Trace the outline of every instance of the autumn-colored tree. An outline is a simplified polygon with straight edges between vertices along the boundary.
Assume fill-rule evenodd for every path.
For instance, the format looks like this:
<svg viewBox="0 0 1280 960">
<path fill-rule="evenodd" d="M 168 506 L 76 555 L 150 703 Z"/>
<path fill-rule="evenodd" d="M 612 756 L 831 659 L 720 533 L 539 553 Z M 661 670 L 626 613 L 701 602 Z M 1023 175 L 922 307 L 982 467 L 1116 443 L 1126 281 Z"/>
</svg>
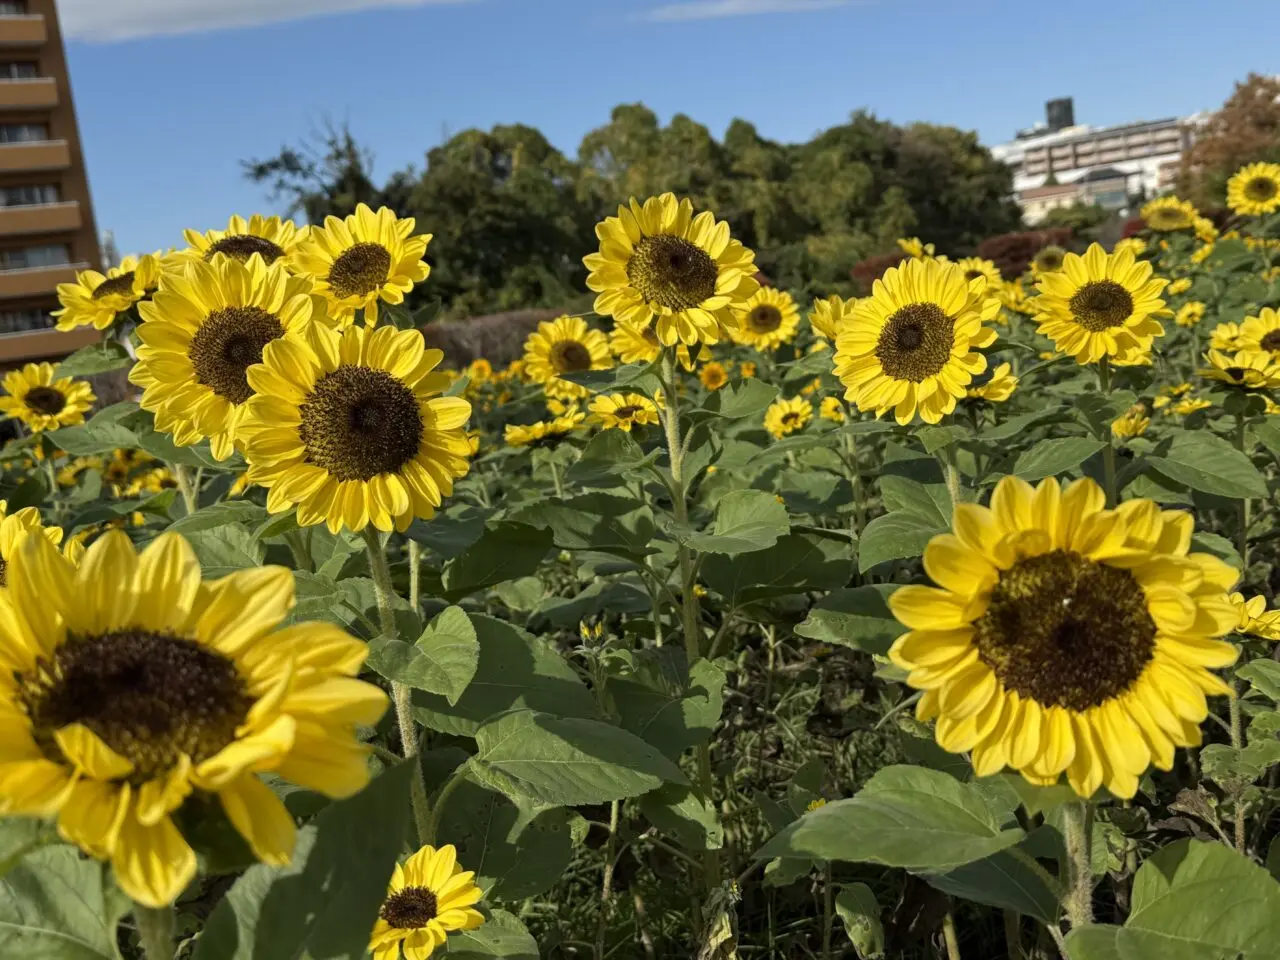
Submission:
<svg viewBox="0 0 1280 960">
<path fill-rule="evenodd" d="M 1205 209 L 1221 208 L 1225 202 L 1226 182 L 1241 166 L 1258 161 L 1280 162 L 1280 78 L 1250 74 L 1246 80 L 1236 85 L 1235 91 L 1208 123 L 1193 146 L 1183 157 L 1178 179 L 1178 194 Z"/>
</svg>

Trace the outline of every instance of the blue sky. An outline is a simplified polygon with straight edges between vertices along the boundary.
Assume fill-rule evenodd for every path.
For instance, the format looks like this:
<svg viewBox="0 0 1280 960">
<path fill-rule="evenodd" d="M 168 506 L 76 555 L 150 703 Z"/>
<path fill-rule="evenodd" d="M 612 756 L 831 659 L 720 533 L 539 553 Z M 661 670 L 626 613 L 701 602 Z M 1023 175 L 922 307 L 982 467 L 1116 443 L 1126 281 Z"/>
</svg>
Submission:
<svg viewBox="0 0 1280 960">
<path fill-rule="evenodd" d="M 326 118 L 349 122 L 357 137 L 375 151 L 377 177 L 409 164 L 422 165 L 425 151 L 458 130 L 519 121 L 536 126 L 567 154 L 621 102 L 644 101 L 663 118 L 684 111 L 719 135 L 736 115 L 754 122 L 765 137 L 802 141 L 863 107 L 898 123 L 922 120 L 977 130 L 984 142 L 997 143 L 1042 117 L 1045 98 L 1074 95 L 1077 121 L 1099 124 L 1149 119 L 1216 107 L 1248 72 L 1277 68 L 1274 29 L 1240 29 L 1241 24 L 1275 24 L 1272 0 L 1219 0 L 1211 10 L 1187 0 L 1074 0 L 1069 4 L 937 0 L 227 0 L 60 0 L 75 95 L 99 228 L 113 231 L 123 252 L 180 245 L 182 227 L 220 227 L 231 213 L 278 212 L 261 188 L 241 178 L 240 159 L 270 156 L 319 128 Z"/>
</svg>

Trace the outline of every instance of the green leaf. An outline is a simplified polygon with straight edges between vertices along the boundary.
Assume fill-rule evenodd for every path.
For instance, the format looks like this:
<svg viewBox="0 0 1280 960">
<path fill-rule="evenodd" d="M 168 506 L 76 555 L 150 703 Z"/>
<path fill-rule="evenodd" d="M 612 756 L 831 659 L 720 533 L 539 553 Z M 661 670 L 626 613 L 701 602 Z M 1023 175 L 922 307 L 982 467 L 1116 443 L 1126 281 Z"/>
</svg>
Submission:
<svg viewBox="0 0 1280 960">
<path fill-rule="evenodd" d="M 134 362 L 124 345 L 115 340 L 105 339 L 81 348 L 65 358 L 58 366 L 54 378 L 73 377 L 87 377 L 131 366 Z"/>
<path fill-rule="evenodd" d="M 1118 937 L 1122 928 L 1113 925 L 1091 924 L 1073 929 L 1065 938 L 1068 960 L 1130 960 L 1120 952 Z M 1143 957 L 1135 956 L 1131 960 L 1143 960 Z"/>
<path fill-rule="evenodd" d="M 674 760 L 685 750 L 709 739 L 723 708 L 724 671 L 706 659 L 697 660 L 691 670 L 686 670 L 683 651 L 667 647 L 659 650 L 641 651 L 636 656 L 636 670 L 634 676 L 611 679 L 607 688 L 623 727 Z"/>
<path fill-rule="evenodd" d="M 1137 396 L 1129 390 L 1117 390 L 1108 395 L 1095 392 L 1084 393 L 1074 398 L 1074 408 L 1095 438 L 1106 443 L 1111 442 L 1111 424 L 1137 402 Z"/>
<path fill-rule="evenodd" d="M 887 604 L 888 597 L 896 590 L 898 585 L 880 584 L 832 591 L 809 610 L 808 617 L 794 630 L 797 635 L 825 643 L 836 644 L 879 655 L 884 656 L 895 639 L 907 630 L 894 616 Z"/>
<path fill-rule="evenodd" d="M 666 782 L 686 784 L 688 780 L 678 767 L 646 742 L 624 730 L 599 721 L 559 717 L 530 710 L 515 710 L 487 722 L 476 733 L 478 752 L 469 762 L 474 776 L 511 797 L 525 797 L 544 804 L 567 805 L 602 803 L 642 795 Z"/>
<path fill-rule="evenodd" d="M 923 878 L 938 890 L 956 897 L 1013 911 L 1036 918 L 1047 924 L 1056 922 L 1059 912 L 1058 894 L 1025 861 L 1008 851 L 1001 851 L 990 856 L 958 867 L 944 873 L 925 873 Z"/>
<path fill-rule="evenodd" d="M 1009 418 L 994 426 L 983 428 L 980 436 L 983 441 L 1000 441 L 1023 435 L 1034 426 L 1061 421 L 1066 417 L 1059 408 L 1047 409 Z"/>
<path fill-rule="evenodd" d="M 181 533 L 187 536 L 198 531 L 210 530 L 232 523 L 260 523 L 266 516 L 265 509 L 252 502 L 240 500 L 230 500 L 208 506 L 184 517 L 169 525 L 169 531 Z"/>
<path fill-rule="evenodd" d="M 778 388 L 755 378 L 734 380 L 709 395 L 703 406 L 702 410 L 709 414 L 730 419 L 738 419 L 761 416 L 778 395 Z"/>
<path fill-rule="evenodd" d="M 715 520 L 710 533 L 693 533 L 684 538 L 687 545 L 695 551 L 732 555 L 770 548 L 791 529 L 786 509 L 773 494 L 755 490 L 741 490 L 724 494 L 717 507 Z"/>
<path fill-rule="evenodd" d="M 951 496 L 945 484 L 925 484 L 907 477 L 886 474 L 879 477 L 879 486 L 886 510 L 891 513 L 904 512 L 919 518 L 940 529 L 950 525 L 953 509 Z"/>
<path fill-rule="evenodd" d="M 1273 660 L 1260 658 L 1252 661 L 1236 669 L 1237 677 L 1248 680 L 1256 690 L 1276 703 L 1280 703 L 1280 664 Z"/>
<path fill-rule="evenodd" d="M 1017 476 L 1027 480 L 1036 480 L 1067 472 L 1078 471 L 1084 461 L 1107 445 L 1104 441 L 1077 437 L 1068 437 L 1040 441 L 1017 458 L 1012 472 Z"/>
<path fill-rule="evenodd" d="M 291 865 L 281 868 L 259 865 L 248 869 L 216 907 L 197 943 L 193 960 L 327 960 L 340 957 L 362 960 L 397 858 L 404 846 L 409 824 L 409 786 L 418 764 L 405 762 L 375 778 L 368 787 L 351 798 L 330 804 L 318 816 L 313 825 L 300 830 Z"/>
<path fill-rule="evenodd" d="M 869 862 L 919 871 L 947 870 L 987 857 L 1017 843 L 1025 835 L 1021 829 L 1004 829 L 1007 812 L 999 809 L 988 795 L 976 787 L 936 771 L 906 766 L 889 766 L 879 771 L 857 795 L 850 799 L 829 803 L 807 814 L 764 846 L 756 857 L 805 856 L 817 859 Z"/>
<path fill-rule="evenodd" d="M 1146 459 L 1149 465 L 1167 478 L 1201 492 L 1232 498 L 1265 497 L 1268 493 L 1266 482 L 1247 456 L 1222 439 L 1204 430 L 1194 431 L 1178 431 L 1173 437 L 1170 445 L 1161 444 L 1157 449 L 1161 455 L 1148 455 Z"/>
<path fill-rule="evenodd" d="M 497 585 L 494 592 L 502 603 L 514 611 L 527 612 L 536 609 L 546 596 L 546 587 L 538 577 L 528 576 Z"/>
<path fill-rule="evenodd" d="M 626 364 L 606 369 L 578 371 L 560 374 L 564 380 L 586 387 L 595 393 L 609 393 L 628 388 L 652 395 L 655 388 L 661 388 L 661 383 L 651 374 L 652 364 Z"/>
<path fill-rule="evenodd" d="M 0 956 L 24 960 L 118 960 L 116 926 L 130 904 L 111 881 L 107 865 L 84 857 L 72 846 L 47 847 L 29 855 L 0 880 Z"/>
<path fill-rule="evenodd" d="M 416 718 L 431 730 L 472 737 L 487 719 L 510 710 L 524 707 L 565 716 L 592 718 L 598 716 L 597 702 L 551 641 L 534 637 L 509 623 L 485 616 L 470 616 L 480 648 L 475 675 L 456 704 L 451 704 L 442 696 L 415 690 L 413 700 Z"/>
<path fill-rule="evenodd" d="M 927 452 L 932 455 L 960 440 L 964 439 L 970 435 L 967 429 L 959 425 L 933 426 L 920 426 L 916 434 Z"/>
<path fill-rule="evenodd" d="M 409 538 L 420 543 L 445 560 L 454 558 L 481 538 L 485 534 L 487 513 L 478 512 L 467 506 L 455 512 L 439 513 L 429 521 L 415 520 L 405 533 Z"/>
<path fill-rule="evenodd" d="M 537 943 L 517 918 L 505 911 L 492 910 L 485 924 L 474 930 L 457 932 L 448 937 L 444 954 L 458 960 L 489 960 L 494 957 L 506 960 L 539 960 L 540 952 Z"/>
<path fill-rule="evenodd" d="M 187 537 L 201 563 L 203 578 L 214 579 L 239 570 L 261 566 L 265 555 L 265 546 L 248 531 L 238 524 L 229 523 L 215 528 L 198 530 Z"/>
<path fill-rule="evenodd" d="M 631 474 L 657 459 L 657 452 L 646 455 L 640 446 L 626 431 L 613 429 L 602 431 L 592 438 L 582 452 L 580 459 L 569 467 L 565 477 L 569 482 L 587 486 L 599 486 L 610 485 L 622 476 Z"/>
<path fill-rule="evenodd" d="M 641 558 L 655 550 L 650 546 L 656 531 L 651 508 L 646 504 L 633 498 L 603 493 L 589 493 L 569 498 L 552 498 L 539 501 L 524 507 L 512 514 L 512 519 L 533 526 L 551 529 L 554 546 L 568 550 L 591 550 Z"/>
<path fill-rule="evenodd" d="M 81 426 L 65 427 L 45 434 L 52 443 L 65 452 L 74 456 L 89 456 L 101 454 L 109 454 L 117 448 L 131 448 L 137 446 L 137 436 L 129 429 L 117 423 L 111 422 L 96 423 L 92 420 Z"/>
<path fill-rule="evenodd" d="M 707 803 L 688 787 L 672 784 L 668 784 L 640 798 L 640 812 L 662 832 L 678 840 L 683 849 L 695 851 L 719 850 L 723 847 L 724 831 L 714 806 Z"/>
<path fill-rule="evenodd" d="M 499 521 L 489 526 L 478 540 L 446 564 L 442 577 L 446 599 L 457 599 L 498 583 L 534 573 L 552 545 L 553 536 L 551 530 L 511 521 Z"/>
<path fill-rule="evenodd" d="M 842 886 L 835 898 L 835 909 L 860 960 L 877 960 L 885 956 L 885 934 L 881 920 L 881 910 L 873 892 L 864 882 Z"/>
<path fill-rule="evenodd" d="M 531 628 L 543 620 L 555 627 L 574 627 L 583 620 L 606 611 L 614 614 L 641 613 L 651 610 L 652 599 L 639 580 L 599 579 L 573 597 L 547 597 L 538 608 L 535 616 L 530 623 Z"/>
<path fill-rule="evenodd" d="M 859 572 L 865 572 L 880 564 L 890 560 L 920 556 L 931 539 L 938 534 L 949 531 L 949 524 L 938 524 L 912 513 L 902 512 L 892 512 L 873 519 L 864 529 L 858 544 L 858 560 Z"/>
<path fill-rule="evenodd" d="M 836 545 L 845 555 L 829 556 L 816 538 L 799 534 L 789 534 L 780 538 L 774 546 L 764 550 L 730 556 L 710 554 L 705 557 L 699 578 L 709 587 L 723 596 L 731 608 L 769 598 L 800 592 L 832 590 L 847 583 L 852 572 L 852 564 L 847 555 L 847 545 Z"/>
<path fill-rule="evenodd" d="M 370 645 L 369 667 L 386 678 L 413 688 L 444 696 L 450 705 L 456 705 L 474 676 L 478 665 L 479 647 L 476 632 L 467 614 L 460 607 L 452 606 L 442 611 L 425 629 L 413 645 L 394 638 L 380 637 Z"/>
</svg>

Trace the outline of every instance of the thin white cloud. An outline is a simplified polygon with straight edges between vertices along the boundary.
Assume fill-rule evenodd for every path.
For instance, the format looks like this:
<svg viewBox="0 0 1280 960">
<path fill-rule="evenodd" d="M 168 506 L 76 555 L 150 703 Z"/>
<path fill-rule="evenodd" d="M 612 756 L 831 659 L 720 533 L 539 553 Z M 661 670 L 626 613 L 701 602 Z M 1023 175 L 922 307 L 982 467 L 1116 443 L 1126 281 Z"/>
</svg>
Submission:
<svg viewBox="0 0 1280 960">
<path fill-rule="evenodd" d="M 682 21 L 701 20 L 771 13 L 799 13 L 833 8 L 848 5 L 852 0 L 687 0 L 687 2 L 670 3 L 654 8 L 643 18 L 652 21 Z"/>
<path fill-rule="evenodd" d="M 474 2 L 470 0 L 58 0 L 59 16 L 64 34 L 71 39 L 89 42 L 110 42 L 149 36 L 203 32 L 231 28 L 247 27 L 324 15 L 382 8 L 402 8 L 451 3 Z"/>
</svg>

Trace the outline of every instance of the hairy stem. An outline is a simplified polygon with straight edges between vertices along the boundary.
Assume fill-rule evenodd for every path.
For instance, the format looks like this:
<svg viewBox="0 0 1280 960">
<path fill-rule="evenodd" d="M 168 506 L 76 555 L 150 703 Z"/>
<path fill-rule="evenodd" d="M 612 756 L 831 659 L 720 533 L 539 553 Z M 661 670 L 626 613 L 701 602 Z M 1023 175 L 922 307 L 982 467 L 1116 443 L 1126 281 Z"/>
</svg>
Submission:
<svg viewBox="0 0 1280 960">
<path fill-rule="evenodd" d="M 171 960 L 174 956 L 175 916 L 172 906 L 157 908 L 147 907 L 135 902 L 133 906 L 135 921 L 144 957 L 148 960 Z"/>
<path fill-rule="evenodd" d="M 943 920 L 943 933 L 948 960 L 961 960 L 961 957 L 953 909 L 949 908 L 946 913 Z"/>
<path fill-rule="evenodd" d="M 832 945 L 834 926 L 834 895 L 835 887 L 831 862 L 827 860 L 823 865 L 823 925 L 822 960 L 832 960 Z"/>
<path fill-rule="evenodd" d="M 619 823 L 620 802 L 614 799 L 611 804 L 610 813 L 609 836 L 606 844 L 599 913 L 595 941 L 595 960 L 604 960 L 606 939 L 611 910 L 613 892 L 612 888 L 617 852 L 617 839 Z"/>
<path fill-rule="evenodd" d="M 1093 877 L 1091 862 L 1091 835 L 1093 815 L 1093 807 L 1089 801 L 1074 801 L 1063 805 L 1063 811 L 1068 868 L 1068 888 L 1064 905 L 1072 928 L 1092 923 L 1092 910 Z"/>
<path fill-rule="evenodd" d="M 1105 439 L 1106 445 L 1103 449 L 1104 483 L 1108 507 L 1115 507 L 1117 503 L 1117 472 L 1115 451 L 1112 433 L 1108 430 Z M 1112 386 L 1111 372 L 1108 357 L 1103 356 L 1099 362 L 1098 373 L 1099 389 L 1107 397 L 1111 396 Z"/>
<path fill-rule="evenodd" d="M 182 464 L 176 463 L 172 465 L 172 470 L 188 514 L 194 513 L 198 508 L 198 496 L 199 492 L 197 478 L 193 476 L 189 468 Z"/>
</svg>

